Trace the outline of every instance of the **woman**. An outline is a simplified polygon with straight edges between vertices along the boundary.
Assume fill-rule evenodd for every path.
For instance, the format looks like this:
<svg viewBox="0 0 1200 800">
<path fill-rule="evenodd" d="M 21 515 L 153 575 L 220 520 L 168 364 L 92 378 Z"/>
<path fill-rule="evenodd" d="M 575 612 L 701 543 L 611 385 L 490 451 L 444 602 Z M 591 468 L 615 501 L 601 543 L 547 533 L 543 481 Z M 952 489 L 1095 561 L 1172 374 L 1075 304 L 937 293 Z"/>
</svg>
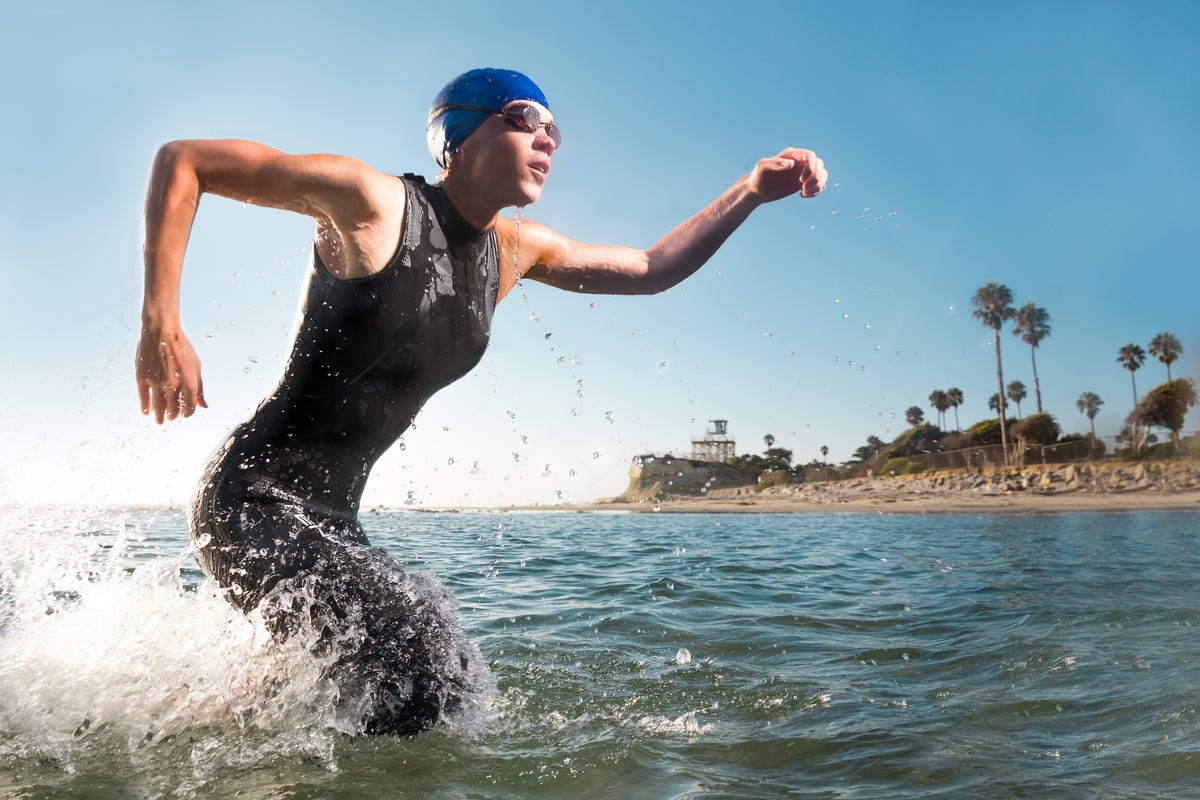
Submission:
<svg viewBox="0 0 1200 800">
<path fill-rule="evenodd" d="M 303 315 L 283 377 L 274 392 L 223 442 L 208 467 L 191 510 L 189 529 L 201 566 L 242 611 L 259 610 L 282 637 L 306 631 L 340 689 L 341 701 L 369 732 L 411 732 L 427 728 L 468 701 L 480 668 L 444 592 L 433 591 L 368 542 L 356 519 L 369 468 L 405 430 L 427 398 L 474 367 L 487 345 L 493 309 L 522 277 L 581 292 L 650 293 L 666 289 L 698 270 L 758 204 L 796 193 L 812 198 L 827 181 L 823 163 L 810 151 L 791 149 L 757 163 L 755 170 L 647 250 L 577 243 L 537 223 L 499 218 L 500 209 L 538 201 L 561 137 L 545 97 L 532 81 L 517 72 L 482 68 L 457 77 L 435 98 L 427 125 L 430 150 L 443 172 L 432 186 L 416 176 L 393 177 L 350 158 L 330 155 L 291 155 L 248 141 L 180 141 L 163 146 L 154 163 L 146 202 L 145 295 L 136 366 L 141 409 L 161 423 L 205 407 L 199 362 L 179 323 L 179 287 L 184 251 L 200 196 L 209 193 L 309 215 L 318 223 Z"/>
</svg>

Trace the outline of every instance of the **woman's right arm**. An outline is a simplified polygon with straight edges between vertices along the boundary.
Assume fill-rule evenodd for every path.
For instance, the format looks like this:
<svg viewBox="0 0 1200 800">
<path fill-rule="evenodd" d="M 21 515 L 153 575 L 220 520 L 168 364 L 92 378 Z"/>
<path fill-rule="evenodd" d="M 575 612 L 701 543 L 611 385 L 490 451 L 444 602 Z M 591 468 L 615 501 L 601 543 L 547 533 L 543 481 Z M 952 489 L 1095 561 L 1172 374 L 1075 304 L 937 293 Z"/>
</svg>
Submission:
<svg viewBox="0 0 1200 800">
<path fill-rule="evenodd" d="M 348 278 L 378 268 L 379 253 L 390 254 L 389 237 L 397 235 L 383 221 L 403 212 L 403 193 L 395 191 L 394 180 L 353 159 L 329 155 L 291 155 L 255 142 L 237 140 L 175 141 L 161 147 L 153 164 L 145 205 L 145 236 L 143 249 L 145 272 L 142 325 L 135 366 L 141 413 L 153 413 L 157 422 L 192 415 L 197 407 L 206 407 L 199 360 L 180 324 L 180 285 L 184 255 L 201 194 L 212 193 L 254 204 L 294 211 L 316 219 L 321 234 L 335 241 L 341 250 L 340 268 Z"/>
</svg>

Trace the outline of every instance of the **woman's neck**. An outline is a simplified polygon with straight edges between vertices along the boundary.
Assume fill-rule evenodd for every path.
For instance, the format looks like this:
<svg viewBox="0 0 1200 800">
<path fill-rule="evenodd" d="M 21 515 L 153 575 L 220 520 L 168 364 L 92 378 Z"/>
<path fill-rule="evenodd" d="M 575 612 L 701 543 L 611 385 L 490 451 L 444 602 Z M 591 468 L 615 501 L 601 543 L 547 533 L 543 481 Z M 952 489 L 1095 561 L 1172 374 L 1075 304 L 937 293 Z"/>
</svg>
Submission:
<svg viewBox="0 0 1200 800">
<path fill-rule="evenodd" d="M 480 230 L 485 230 L 494 226 L 502 206 L 486 198 L 486 192 L 478 191 L 476 187 L 470 185 L 466 179 L 455 176 L 462 174 L 448 171 L 443 176 L 441 184 L 448 198 L 460 215 L 473 226 Z"/>
</svg>

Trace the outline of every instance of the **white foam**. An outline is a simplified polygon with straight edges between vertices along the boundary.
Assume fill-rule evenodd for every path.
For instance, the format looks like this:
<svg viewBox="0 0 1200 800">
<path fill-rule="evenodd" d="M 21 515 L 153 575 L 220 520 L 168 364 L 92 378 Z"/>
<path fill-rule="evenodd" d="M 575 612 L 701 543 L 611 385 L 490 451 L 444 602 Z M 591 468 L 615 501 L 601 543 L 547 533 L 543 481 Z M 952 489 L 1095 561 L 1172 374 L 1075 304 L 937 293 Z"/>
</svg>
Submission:
<svg viewBox="0 0 1200 800">
<path fill-rule="evenodd" d="M 189 562 L 181 529 L 178 551 L 171 556 L 128 558 L 125 549 L 146 537 L 117 512 L 75 516 L 58 512 L 15 512 L 6 508 L 0 515 L 0 755 L 47 756 L 68 761 L 89 740 L 119 741 L 129 752 L 188 730 L 195 743 L 192 761 L 210 762 L 203 750 L 216 747 L 224 764 L 262 756 L 263 748 L 279 754 L 303 753 L 325 759 L 332 768 L 332 747 L 339 734 L 360 732 L 354 709 L 339 707 L 336 688 L 322 677 L 323 664 L 310 652 L 308 637 L 298 634 L 282 644 L 271 638 L 260 616 L 241 614 L 222 598 L 210 580 L 189 587 L 182 570 Z M 251 735 L 239 743 L 227 741 L 230 730 Z"/>
</svg>

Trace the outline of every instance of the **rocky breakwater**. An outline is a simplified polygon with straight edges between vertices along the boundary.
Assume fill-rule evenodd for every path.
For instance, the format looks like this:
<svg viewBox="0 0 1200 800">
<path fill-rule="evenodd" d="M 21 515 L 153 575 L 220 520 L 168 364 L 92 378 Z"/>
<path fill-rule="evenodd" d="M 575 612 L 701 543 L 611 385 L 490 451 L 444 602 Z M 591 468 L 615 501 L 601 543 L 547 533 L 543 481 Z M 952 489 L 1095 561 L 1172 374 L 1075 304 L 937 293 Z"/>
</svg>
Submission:
<svg viewBox="0 0 1200 800">
<path fill-rule="evenodd" d="M 1028 492 L 1042 494 L 1150 492 L 1171 492 L 1194 491 L 1200 489 L 1200 462 L 1186 461 L 1102 462 L 1056 465 L 1037 465 L 973 473 L 959 472 L 936 473 L 908 478 L 915 488 L 922 484 L 927 491 L 970 491 L 978 493 L 999 493 Z"/>
</svg>

